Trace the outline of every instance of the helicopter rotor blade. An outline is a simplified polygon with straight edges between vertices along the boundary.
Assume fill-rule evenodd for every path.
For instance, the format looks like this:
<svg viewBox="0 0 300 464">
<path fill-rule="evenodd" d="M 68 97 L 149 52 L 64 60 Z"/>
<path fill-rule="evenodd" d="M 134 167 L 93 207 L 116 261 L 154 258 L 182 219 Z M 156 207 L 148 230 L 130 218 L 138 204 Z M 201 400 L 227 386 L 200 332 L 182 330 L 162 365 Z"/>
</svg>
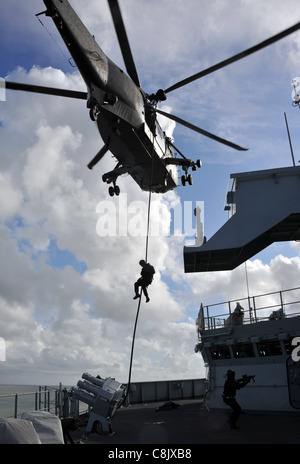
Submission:
<svg viewBox="0 0 300 464">
<path fill-rule="evenodd" d="M 126 31 L 121 12 L 119 5 L 118 0 L 108 0 L 108 2 L 116 32 L 121 50 L 126 69 L 129 75 L 136 85 L 140 88 L 140 83 L 139 79 L 132 54 Z"/>
<path fill-rule="evenodd" d="M 5 86 L 7 89 L 24 91 L 28 92 L 32 92 L 42 94 L 60 96 L 78 99 L 87 100 L 87 92 L 83 92 L 71 90 L 55 88 L 20 83 L 5 81 Z"/>
<path fill-rule="evenodd" d="M 249 150 L 227 140 L 217 136 L 194 125 L 176 116 L 157 109 L 156 108 L 156 112 L 170 119 L 175 121 L 180 124 L 192 130 L 212 139 L 218 142 L 240 151 L 245 151 Z"/>
<path fill-rule="evenodd" d="M 224 67 L 256 52 L 272 44 L 293 33 L 300 29 L 300 22 L 291 27 L 279 33 L 260 43 L 255 46 L 251 47 L 244 51 L 235 55 L 230 58 L 223 61 L 202 71 L 182 80 L 163 91 L 167 93 L 186 85 L 198 79 L 203 77 Z"/>
</svg>

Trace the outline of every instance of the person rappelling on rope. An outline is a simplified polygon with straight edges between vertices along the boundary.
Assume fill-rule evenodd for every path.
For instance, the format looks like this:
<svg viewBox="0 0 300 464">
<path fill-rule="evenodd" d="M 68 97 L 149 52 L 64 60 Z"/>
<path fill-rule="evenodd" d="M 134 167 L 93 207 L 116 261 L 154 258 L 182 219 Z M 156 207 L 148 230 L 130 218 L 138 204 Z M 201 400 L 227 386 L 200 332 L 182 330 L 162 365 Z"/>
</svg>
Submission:
<svg viewBox="0 0 300 464">
<path fill-rule="evenodd" d="M 140 297 L 139 291 L 139 287 L 140 287 L 146 298 L 146 302 L 147 302 L 151 301 L 148 295 L 147 287 L 152 283 L 154 274 L 155 274 L 155 270 L 153 266 L 149 263 L 147 263 L 143 260 L 140 260 L 139 264 L 142 266 L 141 275 L 141 277 L 136 281 L 134 285 L 135 295 L 133 299 L 136 299 Z"/>
</svg>

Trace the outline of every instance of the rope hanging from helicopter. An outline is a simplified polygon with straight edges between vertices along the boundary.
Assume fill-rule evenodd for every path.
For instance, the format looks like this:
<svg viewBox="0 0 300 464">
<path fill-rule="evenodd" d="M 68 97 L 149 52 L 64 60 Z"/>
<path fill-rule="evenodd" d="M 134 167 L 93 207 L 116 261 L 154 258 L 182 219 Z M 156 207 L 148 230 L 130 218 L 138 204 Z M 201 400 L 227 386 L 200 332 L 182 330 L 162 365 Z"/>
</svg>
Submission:
<svg viewBox="0 0 300 464">
<path fill-rule="evenodd" d="M 72 58 L 73 57 L 68 58 L 53 36 L 47 28 L 39 17 L 41 15 L 47 12 L 45 11 L 42 12 L 35 15 L 42 26 L 43 26 L 50 37 L 51 38 L 58 49 L 62 54 L 66 60 L 73 68 L 77 68 L 77 66 L 71 62 Z"/>
<path fill-rule="evenodd" d="M 154 158 L 154 140 L 155 134 L 153 134 L 153 146 L 151 166 L 151 174 L 150 189 L 148 199 L 147 227 L 146 237 L 145 250 L 145 260 L 147 263 L 148 255 L 149 242 L 150 222 L 151 205 L 152 189 L 153 178 Z M 138 320 L 140 309 L 141 304 L 142 290 L 138 299 L 138 304 L 133 333 L 131 351 L 130 361 L 129 368 L 129 374 L 128 378 L 126 394 L 124 398 L 123 403 L 125 403 L 129 393 L 130 389 L 133 358 L 135 339 Z"/>
</svg>

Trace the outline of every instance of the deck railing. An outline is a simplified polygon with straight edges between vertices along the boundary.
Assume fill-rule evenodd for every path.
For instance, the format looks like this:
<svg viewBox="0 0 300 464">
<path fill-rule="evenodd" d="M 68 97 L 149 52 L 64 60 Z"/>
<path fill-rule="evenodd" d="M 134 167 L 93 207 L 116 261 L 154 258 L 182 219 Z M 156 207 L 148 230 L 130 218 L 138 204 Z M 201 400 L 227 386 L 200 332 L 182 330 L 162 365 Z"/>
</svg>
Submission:
<svg viewBox="0 0 300 464">
<path fill-rule="evenodd" d="M 285 317 L 293 317 L 300 314 L 300 287 L 280 291 L 262 294 L 251 297 L 249 296 L 245 298 L 218 303 L 205 306 L 201 304 L 196 324 L 199 333 L 204 330 L 214 329 L 239 324 L 249 324 L 265 320 L 278 319 Z M 238 315 L 238 310 L 240 304 L 242 313 L 241 318 L 234 321 L 235 315 Z"/>
<path fill-rule="evenodd" d="M 51 412 L 60 417 L 64 416 L 66 407 L 68 403 L 68 392 L 59 388 L 57 389 L 45 386 L 39 386 L 38 391 L 1 395 L 0 396 L 0 413 L 3 408 L 5 417 L 12 417 L 16 418 L 20 417 L 22 413 L 31 410 L 38 410 Z"/>
<path fill-rule="evenodd" d="M 0 395 L 0 417 L 20 418 L 23 412 L 38 410 L 51 412 L 55 414 L 59 417 L 73 417 L 78 418 L 83 414 L 90 410 L 86 403 L 74 398 L 72 394 L 72 389 L 66 389 L 43 386 L 38 388 L 38 391 Z M 198 398 L 203 396 L 205 392 L 205 379 L 190 379 L 166 381 L 135 382 L 131 384 L 130 391 L 124 406 L 127 406 L 132 403 L 137 403 L 167 401 L 192 398 Z"/>
</svg>

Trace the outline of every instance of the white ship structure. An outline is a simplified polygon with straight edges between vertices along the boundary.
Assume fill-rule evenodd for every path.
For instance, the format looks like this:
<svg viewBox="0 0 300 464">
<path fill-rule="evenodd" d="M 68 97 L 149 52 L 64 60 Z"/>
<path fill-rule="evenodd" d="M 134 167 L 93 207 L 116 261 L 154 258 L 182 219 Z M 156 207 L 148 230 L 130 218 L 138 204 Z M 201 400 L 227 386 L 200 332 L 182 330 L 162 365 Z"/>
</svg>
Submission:
<svg viewBox="0 0 300 464">
<path fill-rule="evenodd" d="M 300 166 L 293 166 L 280 168 L 231 174 L 227 193 L 225 209 L 229 215 L 229 219 L 211 238 L 207 239 L 202 234 L 202 244 L 197 240 L 194 246 L 184 246 L 184 265 L 186 273 L 232 270 L 274 242 L 300 240 Z"/>
<path fill-rule="evenodd" d="M 222 396 L 227 370 L 234 369 L 237 380 L 244 375 L 255 376 L 253 381 L 237 393 L 237 399 L 244 410 L 300 412 L 300 287 L 254 297 L 206 306 L 201 304 L 197 321 L 198 341 L 195 350 L 201 353 L 208 369 L 206 403 L 209 408 L 226 408 Z M 232 185 L 227 194 L 227 204 L 224 209 L 229 211 L 229 219 L 210 240 L 206 240 L 201 229 L 199 234 L 203 239 L 184 249 L 185 272 L 203 272 L 233 269 L 272 243 L 278 241 L 300 240 L 300 167 L 295 166 L 268 170 L 231 174 Z"/>
<path fill-rule="evenodd" d="M 197 319 L 198 343 L 195 348 L 195 352 L 200 352 L 208 368 L 207 383 L 207 391 L 205 401 L 207 408 L 227 408 L 223 401 L 222 396 L 227 370 L 231 369 L 235 371 L 237 379 L 245 375 L 255 376 L 254 381 L 249 383 L 245 388 L 237 392 L 237 399 L 244 410 L 261 411 L 286 411 L 300 412 L 300 345 L 300 287 L 276 293 L 271 293 L 257 296 L 238 301 L 233 301 L 207 306 L 201 305 Z"/>
</svg>

